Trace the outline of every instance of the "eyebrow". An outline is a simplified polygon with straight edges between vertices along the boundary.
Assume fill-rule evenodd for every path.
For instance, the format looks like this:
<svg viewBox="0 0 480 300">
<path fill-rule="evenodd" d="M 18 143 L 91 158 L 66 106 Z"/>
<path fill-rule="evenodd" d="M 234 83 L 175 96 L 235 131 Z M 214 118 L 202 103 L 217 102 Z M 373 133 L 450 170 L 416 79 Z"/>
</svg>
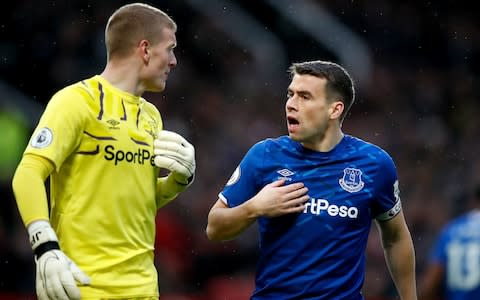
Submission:
<svg viewBox="0 0 480 300">
<path fill-rule="evenodd" d="M 312 97 L 313 97 L 313 94 L 310 92 L 306 90 L 300 90 L 295 92 L 301 96 L 306 95 Z M 290 88 L 288 88 L 287 91 L 287 93 L 294 93 L 294 91 Z"/>
</svg>

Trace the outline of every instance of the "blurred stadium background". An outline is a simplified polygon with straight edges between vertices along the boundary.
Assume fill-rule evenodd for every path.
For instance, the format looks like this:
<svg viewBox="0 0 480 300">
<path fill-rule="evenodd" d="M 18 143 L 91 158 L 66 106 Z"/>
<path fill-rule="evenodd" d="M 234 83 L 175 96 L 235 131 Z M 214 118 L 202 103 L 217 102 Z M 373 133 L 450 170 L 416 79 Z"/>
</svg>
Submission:
<svg viewBox="0 0 480 300">
<path fill-rule="evenodd" d="M 192 187 L 171 204 L 159 211 L 156 261 L 159 271 L 162 299 L 230 300 L 247 299 L 253 287 L 257 237 L 254 227 L 235 241 L 220 243 L 209 242 L 204 233 L 208 210 L 246 150 L 259 139 L 285 134 L 284 105 L 288 77 L 285 70 L 291 62 L 315 59 L 332 60 L 348 67 L 357 83 L 357 101 L 344 125 L 345 132 L 378 144 L 391 153 L 397 164 L 404 208 L 416 247 L 418 273 L 422 273 L 433 239 L 442 225 L 466 209 L 468 191 L 480 181 L 480 129 L 479 106 L 480 24 L 472 2 L 446 0 L 434 1 L 363 0 L 355 1 L 262 0 L 250 1 L 216 0 L 177 0 L 173 1 L 147 1 L 169 13 L 178 24 L 177 68 L 170 77 L 166 92 L 160 95 L 148 94 L 144 96 L 157 105 L 163 115 L 165 128 L 181 132 L 196 146 L 198 163 L 196 180 Z M 34 299 L 34 264 L 26 233 L 19 217 L 11 190 L 11 176 L 41 112 L 50 97 L 57 89 L 102 71 L 105 63 L 103 32 L 108 16 L 125 1 L 62 1 L 19 0 L 3 2 L 0 14 L 0 67 L 0 179 L 1 183 L 0 220 L 0 299 Z M 367 250 L 367 275 L 363 293 L 370 300 L 395 299 L 394 289 L 386 268 L 377 232 L 373 227 Z"/>
</svg>

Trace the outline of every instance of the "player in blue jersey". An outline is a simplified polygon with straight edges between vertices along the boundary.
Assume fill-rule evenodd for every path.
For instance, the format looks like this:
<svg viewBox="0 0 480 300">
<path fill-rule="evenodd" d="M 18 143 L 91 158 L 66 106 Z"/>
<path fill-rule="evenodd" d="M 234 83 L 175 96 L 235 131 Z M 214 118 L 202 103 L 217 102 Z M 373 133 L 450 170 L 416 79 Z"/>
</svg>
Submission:
<svg viewBox="0 0 480 300">
<path fill-rule="evenodd" d="M 480 186 L 478 186 L 473 193 L 473 209 L 448 223 L 444 228 L 439 236 L 431 254 L 430 261 L 422 277 L 421 284 L 421 300 L 437 299 L 454 300 L 465 300 L 480 299 Z"/>
<path fill-rule="evenodd" d="M 212 240 L 228 240 L 236 237 L 254 222 L 258 221 L 260 238 L 260 252 L 257 267 L 256 286 L 251 299 L 364 299 L 361 292 L 365 274 L 365 250 L 372 220 L 376 221 L 381 234 L 386 261 L 401 299 L 408 300 L 416 299 L 414 247 L 401 207 L 396 169 L 391 157 L 381 148 L 342 132 L 341 125 L 354 100 L 354 87 L 351 78 L 344 68 L 334 63 L 323 61 L 311 61 L 292 64 L 290 69 L 292 77 L 287 93 L 286 112 L 288 135 L 262 141 L 254 145 L 241 161 L 210 211 L 206 231 L 208 238 Z"/>
</svg>

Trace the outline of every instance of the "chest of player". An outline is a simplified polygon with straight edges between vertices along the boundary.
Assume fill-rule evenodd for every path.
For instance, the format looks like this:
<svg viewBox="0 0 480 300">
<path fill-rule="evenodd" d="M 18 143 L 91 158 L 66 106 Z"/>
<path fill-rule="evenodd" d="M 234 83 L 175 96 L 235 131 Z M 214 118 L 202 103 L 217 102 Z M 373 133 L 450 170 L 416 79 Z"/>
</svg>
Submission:
<svg viewBox="0 0 480 300">
<path fill-rule="evenodd" d="M 153 166 L 153 140 L 158 126 L 155 121 L 139 111 L 129 119 L 127 115 L 121 116 L 105 113 L 90 120 L 85 127 L 81 141 L 76 153 L 81 156 L 86 157 L 90 155 L 100 158 L 104 164 L 113 164 L 113 166 L 130 165 L 138 165 Z"/>
<path fill-rule="evenodd" d="M 305 204 L 305 208 L 303 212 L 299 217 L 305 221 L 312 219 L 321 220 L 327 220 L 333 224 L 337 223 L 341 224 L 345 223 L 362 225 L 371 222 L 372 216 L 372 206 L 374 202 L 375 192 L 373 178 L 376 171 L 374 167 L 367 163 L 358 163 L 354 165 L 346 162 L 338 161 L 303 161 L 292 161 L 286 164 L 280 163 L 271 165 L 265 173 L 265 183 L 271 182 L 281 178 L 285 179 L 286 184 L 301 182 L 308 188 L 308 194 L 310 198 Z M 303 220 L 297 220 L 299 223 Z"/>
</svg>

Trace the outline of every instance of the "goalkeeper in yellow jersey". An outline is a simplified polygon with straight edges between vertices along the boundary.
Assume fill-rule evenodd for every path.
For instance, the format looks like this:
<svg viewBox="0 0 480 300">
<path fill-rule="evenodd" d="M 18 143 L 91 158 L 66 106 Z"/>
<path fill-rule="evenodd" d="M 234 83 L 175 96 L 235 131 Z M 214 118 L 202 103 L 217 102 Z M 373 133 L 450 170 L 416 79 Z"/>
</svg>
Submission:
<svg viewBox="0 0 480 300">
<path fill-rule="evenodd" d="M 146 4 L 135 3 L 123 6 L 112 14 L 106 26 L 105 37 L 107 52 L 107 65 L 102 73 L 58 91 L 49 102 L 18 166 L 12 183 L 19 211 L 27 229 L 36 261 L 36 291 L 39 299 L 154 299 L 159 297 L 154 259 L 155 216 L 158 209 L 170 201 L 191 184 L 195 170 L 194 147 L 177 133 L 162 130 L 162 120 L 158 110 L 141 96 L 145 91 L 162 92 L 168 76 L 177 63 L 174 51 L 176 44 L 176 24 L 166 13 Z M 50 209 L 48 205 L 45 185 L 46 178 L 50 176 Z M 159 177 L 160 168 L 171 170 L 167 177 Z"/>
</svg>

